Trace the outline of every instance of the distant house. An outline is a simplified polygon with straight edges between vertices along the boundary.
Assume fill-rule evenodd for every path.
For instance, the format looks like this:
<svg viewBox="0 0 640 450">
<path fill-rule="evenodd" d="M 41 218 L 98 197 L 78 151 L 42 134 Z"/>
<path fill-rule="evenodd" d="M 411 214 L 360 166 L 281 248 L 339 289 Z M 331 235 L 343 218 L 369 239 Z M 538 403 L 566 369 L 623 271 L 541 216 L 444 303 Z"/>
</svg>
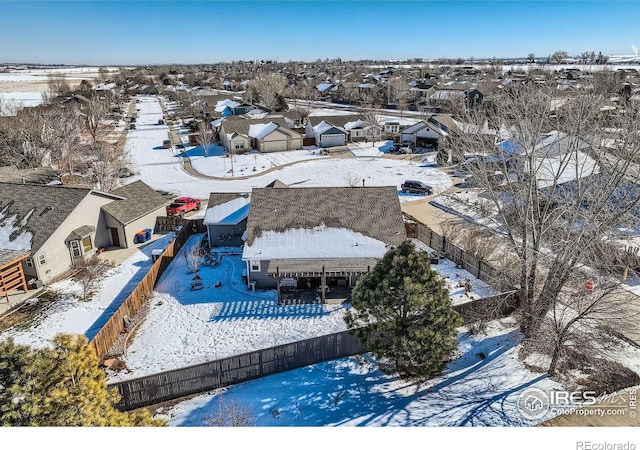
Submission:
<svg viewBox="0 0 640 450">
<path fill-rule="evenodd" d="M 313 137 L 315 138 L 316 146 L 323 148 L 341 146 L 346 145 L 349 133 L 345 129 L 335 126 L 328 122 L 323 121 L 312 128 Z"/>
<path fill-rule="evenodd" d="M 516 172 L 525 170 L 529 173 L 535 173 L 538 188 L 544 188 L 558 185 L 589 176 L 599 171 L 598 164 L 588 153 L 589 143 L 576 136 L 571 136 L 563 132 L 556 130 L 539 135 L 534 145 L 528 149 L 515 138 L 510 138 L 498 143 L 499 156 L 504 160 L 505 164 Z M 528 168 L 531 164 L 535 165 L 533 169 Z"/>
<path fill-rule="evenodd" d="M 267 188 L 253 189 L 242 256 L 247 265 L 247 282 L 258 288 L 280 288 L 282 278 L 293 278 L 326 286 L 336 285 L 353 286 L 359 277 L 371 270 L 388 249 L 407 239 L 396 186 L 385 187 L 329 188 Z M 323 301 L 325 293 L 321 288 L 321 294 Z"/>
<path fill-rule="evenodd" d="M 384 123 L 383 127 L 383 131 L 387 134 L 390 135 L 394 135 L 400 132 L 400 123 L 397 121 L 392 120 Z"/>
<path fill-rule="evenodd" d="M 418 147 L 429 147 L 438 148 L 441 144 L 449 135 L 452 119 L 446 115 L 435 115 L 427 119 L 405 128 L 401 131 L 400 142 L 403 144 L 414 144 Z"/>
<path fill-rule="evenodd" d="M 365 137 L 369 124 L 359 115 L 348 114 L 350 115 L 316 116 L 309 116 L 307 119 L 305 136 L 308 138 L 315 138 L 316 142 L 316 146 L 325 148 L 344 145 L 348 142 L 360 140 Z"/>
<path fill-rule="evenodd" d="M 91 189 L 16 183 L 0 183 L 0 248 L 27 252 L 31 255 L 24 260 L 24 272 L 28 279 L 38 279 L 46 283 L 68 270 L 74 259 L 93 255 L 98 248 L 132 246 L 135 233 L 146 228 L 155 228 L 156 215 L 163 213 L 163 208 L 169 201 L 142 182 L 142 180 L 109 193 L 105 193 Z"/>
<path fill-rule="evenodd" d="M 243 117 L 228 117 L 220 123 L 219 132 L 221 144 L 229 151 L 247 151 L 251 149 L 256 149 L 262 152 L 275 152 L 302 149 L 302 135 L 289 127 L 283 116 L 278 117 L 269 117 L 261 119 L 251 119 Z"/>
<path fill-rule="evenodd" d="M 207 228 L 209 244 L 211 248 L 225 246 L 242 246 L 243 242 L 242 237 L 246 229 L 247 219 L 249 213 L 250 201 L 250 195 L 246 193 L 211 193 L 208 202 L 203 223 Z"/>
</svg>

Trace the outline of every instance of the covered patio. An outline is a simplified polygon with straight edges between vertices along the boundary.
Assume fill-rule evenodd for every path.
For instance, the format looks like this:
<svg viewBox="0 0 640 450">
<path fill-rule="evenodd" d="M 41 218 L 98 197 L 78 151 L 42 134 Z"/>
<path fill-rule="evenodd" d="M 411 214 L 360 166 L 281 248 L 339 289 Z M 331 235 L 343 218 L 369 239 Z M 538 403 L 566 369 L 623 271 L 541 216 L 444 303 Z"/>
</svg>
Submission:
<svg viewBox="0 0 640 450">
<path fill-rule="evenodd" d="M 292 291 L 296 294 L 308 292 L 321 303 L 341 303 L 350 300 L 350 291 L 360 277 L 369 272 L 377 263 L 377 258 L 334 258 L 330 259 L 275 259 L 270 262 L 268 274 L 276 280 L 279 303 L 284 303 L 287 299 L 292 297 Z"/>
</svg>

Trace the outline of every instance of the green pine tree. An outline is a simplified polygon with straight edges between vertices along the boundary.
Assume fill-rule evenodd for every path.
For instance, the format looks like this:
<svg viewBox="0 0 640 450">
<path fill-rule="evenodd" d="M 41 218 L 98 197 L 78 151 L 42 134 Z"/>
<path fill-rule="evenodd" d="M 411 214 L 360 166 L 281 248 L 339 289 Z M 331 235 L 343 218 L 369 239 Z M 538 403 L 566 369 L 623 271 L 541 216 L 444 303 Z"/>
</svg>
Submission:
<svg viewBox="0 0 640 450">
<path fill-rule="evenodd" d="M 167 423 L 162 420 L 154 419 L 147 410 L 129 413 L 117 410 L 114 406 L 119 400 L 119 395 L 116 390 L 107 388 L 105 375 L 87 344 L 86 337 L 78 335 L 60 334 L 54 338 L 53 348 L 35 349 L 22 345 L 16 345 L 11 339 L 0 343 L 0 424 L 4 426 L 161 426 Z"/>
<path fill-rule="evenodd" d="M 401 377 L 431 377 L 441 373 L 450 357 L 457 347 L 456 328 L 462 323 L 458 313 L 454 310 L 444 281 L 430 266 L 429 258 L 425 252 L 416 250 L 411 241 L 405 241 L 399 246 L 388 251 L 370 272 L 360 279 L 352 291 L 351 308 L 344 317 L 348 326 L 376 358 L 389 361 L 390 367 L 381 366 L 382 370 L 389 372 L 397 371 Z"/>
</svg>

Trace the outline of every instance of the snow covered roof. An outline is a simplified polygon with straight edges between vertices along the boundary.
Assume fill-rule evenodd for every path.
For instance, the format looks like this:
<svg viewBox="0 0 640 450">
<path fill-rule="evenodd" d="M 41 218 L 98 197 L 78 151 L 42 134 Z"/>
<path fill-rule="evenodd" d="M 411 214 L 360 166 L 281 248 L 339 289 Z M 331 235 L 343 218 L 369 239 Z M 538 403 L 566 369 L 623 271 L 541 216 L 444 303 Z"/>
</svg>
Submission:
<svg viewBox="0 0 640 450">
<path fill-rule="evenodd" d="M 313 129 L 314 133 L 318 134 L 322 134 L 329 130 L 333 128 L 338 128 L 331 124 L 324 121 L 321 122 L 321 123 L 313 127 Z"/>
<path fill-rule="evenodd" d="M 282 126 L 283 128 L 288 129 L 287 124 L 283 117 L 274 117 L 266 119 L 256 119 L 239 116 L 230 116 L 225 118 L 221 124 L 221 130 L 225 133 L 229 134 L 235 132 L 241 135 L 249 136 L 251 132 L 251 128 L 255 125 L 266 125 L 270 123 Z"/>
<path fill-rule="evenodd" d="M 344 127 L 347 130 L 355 129 L 360 128 L 365 128 L 369 126 L 369 123 L 363 120 L 359 119 L 358 120 L 346 123 Z"/>
<path fill-rule="evenodd" d="M 252 190 L 251 210 L 248 218 L 246 247 L 251 249 L 256 240 L 267 232 L 284 233 L 290 230 L 303 229 L 320 231 L 318 227 L 325 226 L 322 230 L 329 229 L 346 229 L 389 245 L 399 245 L 406 237 L 396 186 L 386 187 L 359 187 L 355 188 L 335 187 L 303 188 L 256 188 Z M 275 236 L 267 242 L 280 242 Z M 334 246 L 329 242 L 325 242 L 329 246 Z M 303 253 L 307 250 L 299 249 Z"/>
<path fill-rule="evenodd" d="M 288 229 L 282 232 L 272 231 L 265 231 L 250 245 L 245 245 L 243 252 L 243 259 L 250 259 L 257 256 L 261 260 L 285 259 L 298 258 L 306 259 L 315 258 L 381 258 L 387 250 L 387 246 L 384 242 L 345 228 L 333 228 L 322 224 L 311 229 L 307 228 Z"/>
<path fill-rule="evenodd" d="M 316 89 L 320 92 L 324 92 L 332 88 L 334 85 L 330 83 L 321 83 L 316 86 Z"/>
<path fill-rule="evenodd" d="M 91 193 L 90 189 L 38 185 L 15 183 L 0 183 L 0 248 L 37 252 L 40 248 L 53 233 L 64 221 L 85 197 Z"/>
<path fill-rule="evenodd" d="M 229 107 L 231 109 L 236 108 L 234 107 L 240 106 L 240 103 L 233 100 L 227 99 L 219 101 L 218 101 L 215 107 L 215 111 L 217 112 L 221 112 L 225 110 L 225 108 Z"/>
<path fill-rule="evenodd" d="M 465 97 L 465 92 L 457 89 L 440 89 L 430 96 L 430 99 L 435 100 L 452 100 Z"/>
<path fill-rule="evenodd" d="M 277 129 L 279 125 L 273 122 L 270 122 L 265 124 L 254 124 L 250 125 L 248 135 L 253 138 L 257 139 L 261 139 L 268 135 Z"/>
<path fill-rule="evenodd" d="M 203 223 L 204 225 L 225 224 L 237 224 L 249 215 L 250 198 L 248 197 L 239 197 L 229 201 L 208 208 L 206 211 Z"/>
</svg>

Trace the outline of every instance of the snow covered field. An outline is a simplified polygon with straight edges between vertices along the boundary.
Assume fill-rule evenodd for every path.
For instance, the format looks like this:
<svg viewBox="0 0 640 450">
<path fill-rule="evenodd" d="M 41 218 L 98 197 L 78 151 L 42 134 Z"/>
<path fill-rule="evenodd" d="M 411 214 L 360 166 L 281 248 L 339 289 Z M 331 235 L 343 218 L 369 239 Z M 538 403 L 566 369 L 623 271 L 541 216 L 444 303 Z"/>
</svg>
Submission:
<svg viewBox="0 0 640 450">
<path fill-rule="evenodd" d="M 50 74 L 59 75 L 64 75 L 71 85 L 75 85 L 85 79 L 90 80 L 94 80 L 99 77 L 98 67 L 66 67 L 64 68 L 36 69 L 25 69 L 13 70 L 10 72 L 0 72 L 0 116 L 5 115 L 13 115 L 15 112 L 15 108 L 37 106 L 43 103 L 41 93 L 48 90 L 48 78 Z M 117 68 L 107 68 L 111 71 L 115 71 L 120 70 Z"/>
</svg>

